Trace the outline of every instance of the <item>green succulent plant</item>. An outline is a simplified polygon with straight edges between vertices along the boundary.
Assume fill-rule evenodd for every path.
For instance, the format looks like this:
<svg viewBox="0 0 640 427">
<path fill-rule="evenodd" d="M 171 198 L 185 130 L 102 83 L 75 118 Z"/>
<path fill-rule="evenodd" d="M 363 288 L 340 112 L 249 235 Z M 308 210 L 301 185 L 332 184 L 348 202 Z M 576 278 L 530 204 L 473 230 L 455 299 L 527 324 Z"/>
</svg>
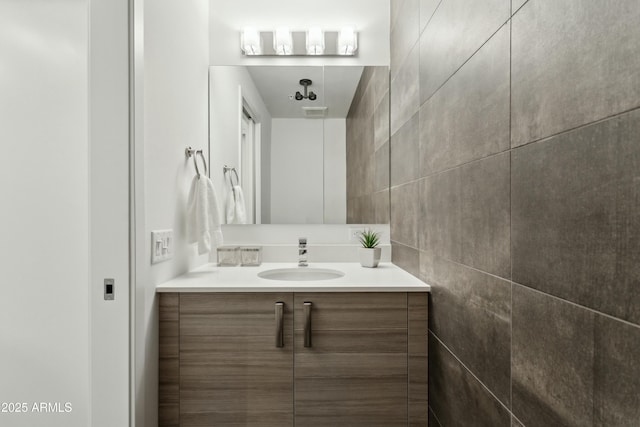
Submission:
<svg viewBox="0 0 640 427">
<path fill-rule="evenodd" d="M 368 229 L 361 232 L 359 238 L 360 242 L 364 248 L 375 248 L 379 244 L 380 238 L 380 233 L 369 229 Z"/>
</svg>

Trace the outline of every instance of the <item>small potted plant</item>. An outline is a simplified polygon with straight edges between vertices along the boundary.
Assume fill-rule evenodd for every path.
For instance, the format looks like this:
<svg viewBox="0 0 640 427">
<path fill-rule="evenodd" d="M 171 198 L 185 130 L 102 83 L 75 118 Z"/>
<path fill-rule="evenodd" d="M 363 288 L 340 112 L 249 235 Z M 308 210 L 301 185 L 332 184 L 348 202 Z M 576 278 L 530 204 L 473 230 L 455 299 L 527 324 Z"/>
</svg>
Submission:
<svg viewBox="0 0 640 427">
<path fill-rule="evenodd" d="M 362 246 L 359 250 L 359 257 L 361 265 L 365 267 L 373 268 L 377 267 L 381 257 L 381 248 L 377 247 L 380 240 L 380 233 L 372 230 L 365 230 L 360 233 L 359 240 Z"/>
</svg>

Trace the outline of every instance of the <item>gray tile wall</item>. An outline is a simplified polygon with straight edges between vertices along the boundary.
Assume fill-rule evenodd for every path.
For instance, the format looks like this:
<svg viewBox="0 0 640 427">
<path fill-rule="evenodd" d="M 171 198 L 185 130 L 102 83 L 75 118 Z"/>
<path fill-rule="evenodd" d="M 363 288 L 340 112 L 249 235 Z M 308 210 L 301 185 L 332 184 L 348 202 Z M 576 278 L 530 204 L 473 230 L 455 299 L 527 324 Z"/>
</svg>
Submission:
<svg viewBox="0 0 640 427">
<path fill-rule="evenodd" d="M 390 165 L 389 118 L 389 68 L 381 66 L 376 67 L 366 66 L 356 90 L 346 121 L 347 171 L 347 223 L 386 224 L 390 222 L 389 205 Z"/>
<path fill-rule="evenodd" d="M 432 426 L 640 426 L 640 128 L 640 3 L 636 0 L 604 1 L 554 0 L 391 0 L 390 180 L 392 261 L 432 285 L 429 313 L 429 418 Z"/>
</svg>

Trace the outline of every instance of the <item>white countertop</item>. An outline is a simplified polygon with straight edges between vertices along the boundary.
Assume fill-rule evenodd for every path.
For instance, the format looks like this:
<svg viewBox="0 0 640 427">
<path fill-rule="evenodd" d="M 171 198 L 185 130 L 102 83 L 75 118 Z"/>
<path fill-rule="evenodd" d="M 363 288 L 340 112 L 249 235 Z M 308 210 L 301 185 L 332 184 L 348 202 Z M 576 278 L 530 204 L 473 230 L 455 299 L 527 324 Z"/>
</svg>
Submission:
<svg viewBox="0 0 640 427">
<path fill-rule="evenodd" d="M 377 268 L 364 268 L 358 263 L 309 263 L 310 268 L 334 269 L 343 272 L 344 276 L 330 280 L 302 281 L 271 280 L 258 277 L 258 273 L 266 270 L 286 268 L 298 268 L 296 263 L 264 263 L 258 267 L 219 267 L 215 264 L 207 264 L 190 272 L 157 286 L 156 292 L 430 292 L 430 286 L 398 267 L 390 263 L 380 263 Z"/>
</svg>

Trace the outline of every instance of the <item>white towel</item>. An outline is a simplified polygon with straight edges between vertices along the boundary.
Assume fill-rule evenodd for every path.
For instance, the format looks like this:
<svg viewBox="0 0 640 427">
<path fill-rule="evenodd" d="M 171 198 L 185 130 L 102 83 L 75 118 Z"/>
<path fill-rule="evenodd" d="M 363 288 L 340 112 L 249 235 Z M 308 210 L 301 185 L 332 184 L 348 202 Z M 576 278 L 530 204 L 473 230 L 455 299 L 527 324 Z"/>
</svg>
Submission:
<svg viewBox="0 0 640 427">
<path fill-rule="evenodd" d="M 246 207 L 242 189 L 239 185 L 235 185 L 228 193 L 227 197 L 226 212 L 226 220 L 227 224 L 246 224 Z"/>
<path fill-rule="evenodd" d="M 187 205 L 187 234 L 189 243 L 198 243 L 198 253 L 202 254 L 210 252 L 223 244 L 223 240 L 218 202 L 213 184 L 209 178 L 204 175 L 199 176 L 195 176 L 192 182 Z"/>
</svg>

